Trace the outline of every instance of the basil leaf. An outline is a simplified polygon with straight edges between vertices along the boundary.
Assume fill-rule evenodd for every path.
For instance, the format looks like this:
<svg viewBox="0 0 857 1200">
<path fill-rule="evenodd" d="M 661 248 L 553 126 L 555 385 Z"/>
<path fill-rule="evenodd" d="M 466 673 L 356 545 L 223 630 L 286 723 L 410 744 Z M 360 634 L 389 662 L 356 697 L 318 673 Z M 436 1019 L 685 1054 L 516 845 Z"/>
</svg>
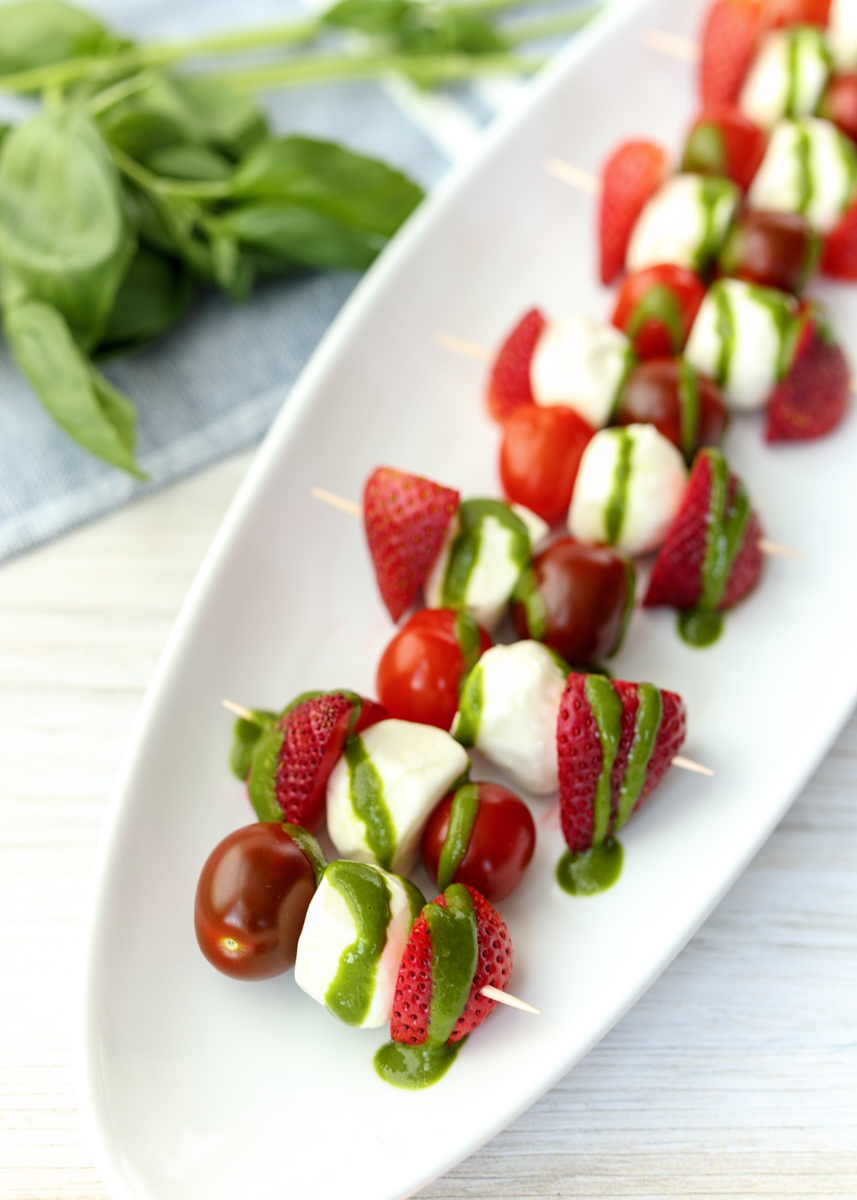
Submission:
<svg viewBox="0 0 857 1200">
<path fill-rule="evenodd" d="M 260 141 L 266 138 L 269 132 L 267 122 L 261 110 L 251 98 L 204 79 L 184 78 L 174 83 L 185 104 L 185 111 L 192 116 L 200 136 L 205 142 L 218 148 L 232 159 L 238 159 Z"/>
<path fill-rule="evenodd" d="M 257 204 L 233 209 L 217 219 L 217 228 L 246 246 L 271 258 L 281 260 L 286 268 L 300 266 L 321 269 L 363 270 L 371 264 L 383 244 L 382 240 L 350 228 L 322 214 L 293 205 Z"/>
<path fill-rule="evenodd" d="M 255 270 L 252 258 L 242 253 L 240 246 L 234 238 L 226 236 L 214 236 L 211 243 L 211 259 L 214 281 L 229 294 L 235 302 L 242 303 L 247 299 L 255 277 Z"/>
<path fill-rule="evenodd" d="M 332 25 L 353 29 L 369 36 L 378 36 L 389 35 L 395 32 L 404 16 L 414 5 L 407 0 L 341 0 L 321 16 L 324 22 Z"/>
<path fill-rule="evenodd" d="M 60 0 L 26 0 L 0 6 L 0 74 L 8 74 L 78 57 L 109 52 L 129 44 L 112 37 L 101 23 L 89 14 Z"/>
<path fill-rule="evenodd" d="M 166 148 L 180 144 L 186 140 L 186 134 L 180 123 L 170 116 L 143 108 L 118 107 L 106 111 L 98 117 L 97 122 L 102 134 L 110 143 L 134 158 L 144 161 L 151 155 Z"/>
<path fill-rule="evenodd" d="M 94 125 L 80 112 L 70 107 L 43 111 L 8 134 L 0 151 L 0 260 L 8 279 L 6 284 L 52 306 L 64 315 L 76 340 L 86 347 L 97 341 L 135 248 L 133 238 L 129 235 L 119 179 L 106 144 Z"/>
<path fill-rule="evenodd" d="M 232 165 L 229 160 L 217 152 L 205 146 L 190 144 L 180 144 L 160 149 L 144 159 L 145 165 L 153 172 L 162 176 L 187 180 L 206 181 L 227 181 L 232 173 Z"/>
<path fill-rule="evenodd" d="M 263 141 L 246 155 L 239 164 L 233 177 L 232 193 L 235 197 L 298 204 L 326 215 L 354 228 L 391 237 L 421 200 L 423 193 L 417 184 L 382 162 L 352 152 L 334 143 L 294 136 Z"/>
<path fill-rule="evenodd" d="M 9 305 L 4 311 L 4 331 L 18 366 L 31 383 L 52 417 L 77 441 L 93 454 L 139 478 L 147 478 L 137 467 L 134 457 L 135 433 L 135 414 L 132 404 L 102 376 L 96 372 L 75 343 L 61 313 L 37 299 Z"/>
<path fill-rule="evenodd" d="M 116 353 L 135 348 L 163 333 L 178 321 L 186 309 L 191 293 L 191 284 L 186 270 L 174 260 L 141 248 L 135 257 L 118 293 L 99 344 L 99 354 Z"/>
</svg>

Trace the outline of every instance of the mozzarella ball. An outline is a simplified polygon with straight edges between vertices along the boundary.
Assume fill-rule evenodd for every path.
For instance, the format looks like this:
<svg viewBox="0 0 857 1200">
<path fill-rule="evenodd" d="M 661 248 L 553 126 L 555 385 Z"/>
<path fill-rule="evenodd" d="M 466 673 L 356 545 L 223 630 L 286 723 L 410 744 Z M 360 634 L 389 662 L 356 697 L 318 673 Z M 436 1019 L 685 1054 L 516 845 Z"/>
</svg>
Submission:
<svg viewBox="0 0 857 1200">
<path fill-rule="evenodd" d="M 629 242 L 626 265 L 629 272 L 635 272 L 654 265 L 674 264 L 696 271 L 704 271 L 721 249 L 737 206 L 739 193 L 736 185 L 723 178 L 709 178 L 693 174 L 681 174 L 671 177 L 646 204 L 634 228 Z"/>
<path fill-rule="evenodd" d="M 857 180 L 857 152 L 849 141 L 830 121 L 808 117 L 797 121 L 781 121 L 774 128 L 762 163 L 753 181 L 747 197 L 749 207 L 756 210 L 802 213 L 817 233 L 827 234 L 833 229 L 853 197 Z"/>
<path fill-rule="evenodd" d="M 539 339 L 531 362 L 530 377 L 534 399 L 540 406 L 564 405 L 573 409 L 595 429 L 603 427 L 610 419 L 619 391 L 632 359 L 632 349 L 628 338 L 614 326 L 601 325 L 581 317 L 568 317 L 549 324 Z"/>
</svg>

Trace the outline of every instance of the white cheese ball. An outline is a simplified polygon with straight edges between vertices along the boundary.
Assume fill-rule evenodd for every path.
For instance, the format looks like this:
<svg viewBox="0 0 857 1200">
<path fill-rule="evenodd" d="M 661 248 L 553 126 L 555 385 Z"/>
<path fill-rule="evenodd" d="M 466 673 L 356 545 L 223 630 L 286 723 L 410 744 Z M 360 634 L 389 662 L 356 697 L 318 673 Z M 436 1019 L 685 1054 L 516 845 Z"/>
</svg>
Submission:
<svg viewBox="0 0 857 1200">
<path fill-rule="evenodd" d="M 802 213 L 816 232 L 827 234 L 834 228 L 854 195 L 857 155 L 849 142 L 832 123 L 821 119 L 808 117 L 798 121 L 781 121 L 774 128 L 762 163 L 753 181 L 747 197 L 748 207 L 757 210 Z"/>
<path fill-rule="evenodd" d="M 781 375 L 787 329 L 797 309 L 797 301 L 783 293 L 731 279 L 718 281 L 709 291 L 696 317 L 685 351 L 685 358 L 692 366 L 718 383 L 729 406 L 736 411 L 753 411 L 764 407 Z"/>
<path fill-rule="evenodd" d="M 506 646 L 495 646 L 484 654 L 468 679 L 468 686 L 477 683 L 476 691 L 481 699 L 475 743 L 476 748 L 491 761 L 503 769 L 514 783 L 534 795 L 549 795 L 558 789 L 556 730 L 560 703 L 566 682 L 566 675 L 551 652 L 536 641 L 522 641 Z M 452 728 L 454 732 L 461 726 L 460 714 Z M 478 682 L 471 678 L 479 672 Z"/>
<path fill-rule="evenodd" d="M 628 555 L 644 554 L 660 546 L 681 504 L 687 481 L 687 467 L 677 447 L 650 424 L 633 424 L 625 427 L 605 429 L 596 434 L 585 449 L 579 468 L 568 516 L 568 530 L 582 541 L 611 544 Z M 610 527 L 611 513 L 615 514 L 615 528 Z M 627 477 L 623 479 L 623 467 L 627 467 Z"/>
<path fill-rule="evenodd" d="M 830 75 L 830 57 L 821 31 L 811 26 L 772 31 L 766 37 L 746 77 L 737 105 L 745 115 L 768 133 L 782 117 L 809 116 L 815 112 Z"/>
<path fill-rule="evenodd" d="M 343 894 L 325 873 L 310 903 L 298 943 L 294 971 L 297 985 L 325 1007 L 327 995 L 339 971 L 343 953 L 357 941 L 358 931 L 355 919 Z M 372 867 L 387 886 L 391 914 L 388 922 L 386 943 L 376 963 L 374 985 L 371 1001 L 365 1017 L 356 1028 L 375 1028 L 385 1025 L 391 1018 L 396 981 L 413 919 L 409 897 L 401 881 L 377 867 Z"/>
<path fill-rule="evenodd" d="M 857 69 L 857 0 L 832 0 L 829 16 L 829 23 L 827 31 L 827 38 L 835 67 L 838 72 L 850 72 Z"/>
<path fill-rule="evenodd" d="M 696 174 L 680 174 L 670 178 L 646 204 L 633 230 L 628 247 L 626 265 L 629 272 L 635 272 L 654 265 L 673 264 L 693 270 L 704 269 L 721 248 L 737 206 L 738 189 L 727 180 L 706 178 Z"/>
<path fill-rule="evenodd" d="M 449 734 L 438 728 L 405 721 L 389 719 L 373 725 L 358 736 L 380 782 L 382 798 L 394 830 L 395 846 L 388 869 L 397 874 L 407 874 L 415 860 L 420 838 L 429 814 L 470 765 L 467 753 Z M 346 754 L 338 762 L 329 779 L 326 798 L 328 833 L 336 849 L 344 857 L 361 862 L 378 863 L 370 843 L 366 823 L 354 808 L 351 771 Z"/>
<path fill-rule="evenodd" d="M 568 317 L 550 323 L 539 338 L 530 366 L 530 380 L 535 403 L 545 406 L 564 405 L 574 410 L 595 429 L 603 427 L 610 419 L 621 383 L 626 373 L 632 352 L 630 341 L 622 332 L 612 326 L 599 324 L 582 317 Z"/>
<path fill-rule="evenodd" d="M 509 526 L 494 516 L 488 515 L 481 521 L 478 553 L 465 589 L 463 607 L 487 631 L 492 631 L 502 618 L 525 562 L 516 555 L 516 538 Z M 443 544 L 426 581 L 424 591 L 427 608 L 445 607 L 445 585 L 453 545 L 462 528 L 458 516 L 451 522 Z M 510 505 L 511 510 L 523 523 L 530 541 L 530 550 L 545 538 L 550 528 L 539 516 L 522 506 Z"/>
</svg>

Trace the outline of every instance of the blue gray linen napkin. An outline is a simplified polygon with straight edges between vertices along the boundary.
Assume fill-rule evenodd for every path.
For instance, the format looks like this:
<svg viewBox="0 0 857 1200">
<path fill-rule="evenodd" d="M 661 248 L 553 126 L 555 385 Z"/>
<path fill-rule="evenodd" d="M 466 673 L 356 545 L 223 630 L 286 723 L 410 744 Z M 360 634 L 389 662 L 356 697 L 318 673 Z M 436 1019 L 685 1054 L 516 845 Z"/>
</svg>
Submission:
<svg viewBox="0 0 857 1200">
<path fill-rule="evenodd" d="M 177 329 L 145 350 L 109 363 L 104 372 L 135 401 L 139 414 L 139 461 L 152 480 L 143 486 L 86 454 L 53 424 L 18 371 L 5 345 L 0 346 L 0 560 L 24 551 L 68 529 L 159 488 L 261 438 L 319 340 L 359 279 L 355 273 L 310 274 L 257 288 L 247 304 L 239 307 L 216 293 L 203 295 Z M 448 161 L 437 145 L 380 86 L 368 83 L 290 91 L 268 97 L 265 106 L 276 130 L 333 138 L 393 162 L 428 187 L 442 175 Z M 229 0 L 90 0 L 90 6 L 119 29 L 141 38 L 182 37 L 199 32 L 282 20 L 306 10 L 290 0 L 246 0 L 238 8 Z M 477 121 L 490 115 L 474 101 L 468 106 Z"/>
</svg>

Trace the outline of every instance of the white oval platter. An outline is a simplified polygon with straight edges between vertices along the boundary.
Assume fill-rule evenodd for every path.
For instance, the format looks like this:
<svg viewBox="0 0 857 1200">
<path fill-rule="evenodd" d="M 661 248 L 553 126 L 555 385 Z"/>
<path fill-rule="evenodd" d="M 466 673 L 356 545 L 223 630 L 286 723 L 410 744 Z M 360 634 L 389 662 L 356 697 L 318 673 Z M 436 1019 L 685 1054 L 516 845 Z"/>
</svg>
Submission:
<svg viewBox="0 0 857 1200">
<path fill-rule="evenodd" d="M 185 605 L 146 701 L 102 840 L 87 944 L 79 1061 L 81 1107 L 98 1168 L 115 1198 L 166 1200 L 297 1197 L 390 1200 L 411 1194 L 477 1148 L 543 1094 L 609 1030 L 685 944 L 778 822 L 845 720 L 857 693 L 857 555 L 853 554 L 857 490 L 857 423 L 852 415 L 834 437 L 808 446 L 766 448 L 756 419 L 734 423 L 726 449 L 747 481 L 770 538 L 806 550 L 806 563 L 771 561 L 760 589 L 729 619 L 723 641 L 704 653 L 683 646 L 668 612 L 636 614 L 614 673 L 682 692 L 691 715 L 686 753 L 716 769 L 713 781 L 675 771 L 624 832 L 625 868 L 618 885 L 597 899 L 572 899 L 553 882 L 562 839 L 554 825 L 541 825 L 537 858 L 520 890 L 502 906 L 515 946 L 514 990 L 543 1010 L 540 1019 L 500 1010 L 469 1042 L 445 1080 L 420 1094 L 391 1090 L 373 1072 L 372 1057 L 385 1032 L 356 1032 L 338 1023 L 286 977 L 260 984 L 239 984 L 213 972 L 196 948 L 191 913 L 198 871 L 220 837 L 253 818 L 242 789 L 226 769 L 231 724 L 220 697 L 274 709 L 304 689 L 344 686 L 373 694 L 375 664 L 392 628 L 378 598 L 358 522 L 310 498 L 313 485 L 357 499 L 369 470 L 383 462 L 453 483 L 466 494 L 496 494 L 496 433 L 480 403 L 484 369 L 433 344 L 438 330 L 492 346 L 528 306 L 607 317 L 610 298 L 597 286 L 592 201 L 547 175 L 542 164 L 551 155 L 592 171 L 619 138 L 645 133 L 676 147 L 694 104 L 693 69 L 642 46 L 646 26 L 691 36 L 698 27 L 702 0 L 634 0 L 616 5 L 534 84 L 527 107 L 490 133 L 480 154 L 438 189 L 354 294 L 285 406 L 232 508 Z M 819 287 L 857 363 L 857 288 Z"/>
</svg>

